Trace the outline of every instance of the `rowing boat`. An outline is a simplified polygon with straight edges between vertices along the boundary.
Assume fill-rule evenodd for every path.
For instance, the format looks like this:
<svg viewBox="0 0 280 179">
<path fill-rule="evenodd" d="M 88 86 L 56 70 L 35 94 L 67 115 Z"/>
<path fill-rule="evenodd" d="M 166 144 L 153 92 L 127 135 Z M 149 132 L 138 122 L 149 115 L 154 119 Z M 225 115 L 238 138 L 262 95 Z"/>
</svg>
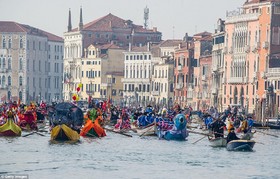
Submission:
<svg viewBox="0 0 280 179">
<path fill-rule="evenodd" d="M 255 141 L 253 140 L 233 140 L 229 142 L 226 147 L 228 151 L 252 151 L 255 144 Z"/>
<path fill-rule="evenodd" d="M 53 128 L 52 127 L 51 134 L 51 140 L 70 140 L 75 141 L 79 140 L 80 136 L 77 132 L 66 125 L 64 124 L 60 125 L 58 125 Z"/>
<path fill-rule="evenodd" d="M 215 138 L 210 138 L 208 135 L 209 143 L 210 141 L 210 146 L 215 147 L 226 147 L 227 143 L 227 142 L 226 138 L 221 137 Z"/>
<path fill-rule="evenodd" d="M 8 118 L 7 122 L 1 126 L 0 127 L 0 135 L 3 136 L 21 136 L 21 129 L 18 125 L 17 126 L 11 118 Z"/>
</svg>

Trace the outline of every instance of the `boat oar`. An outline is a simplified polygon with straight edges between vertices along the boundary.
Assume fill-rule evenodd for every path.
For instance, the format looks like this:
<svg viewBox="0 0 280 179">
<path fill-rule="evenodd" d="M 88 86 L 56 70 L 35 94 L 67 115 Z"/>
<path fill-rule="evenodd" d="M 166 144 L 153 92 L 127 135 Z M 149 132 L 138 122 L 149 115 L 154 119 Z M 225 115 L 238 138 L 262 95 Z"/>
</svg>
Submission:
<svg viewBox="0 0 280 179">
<path fill-rule="evenodd" d="M 200 134 L 201 135 L 208 136 L 212 136 L 212 135 L 199 132 L 193 131 L 188 130 L 189 133 Z"/>
<path fill-rule="evenodd" d="M 206 137 L 208 136 L 203 136 L 203 137 L 192 143 L 193 144 L 194 144 L 200 141 Z"/>
<path fill-rule="evenodd" d="M 115 131 L 111 129 L 105 128 L 103 129 L 105 129 L 111 132 L 112 132 L 123 135 L 128 137 L 132 137 L 132 136 L 128 134 Z"/>
<path fill-rule="evenodd" d="M 267 133 L 260 131 L 255 131 L 266 135 L 272 136 L 278 138 L 279 138 L 279 136 Z"/>
<path fill-rule="evenodd" d="M 37 132 L 35 131 L 34 131 L 30 133 L 22 136 L 22 137 L 26 137 L 35 133 Z"/>
<path fill-rule="evenodd" d="M 40 133 L 36 131 L 35 132 L 35 133 L 41 136 L 45 136 L 45 135 Z"/>
</svg>

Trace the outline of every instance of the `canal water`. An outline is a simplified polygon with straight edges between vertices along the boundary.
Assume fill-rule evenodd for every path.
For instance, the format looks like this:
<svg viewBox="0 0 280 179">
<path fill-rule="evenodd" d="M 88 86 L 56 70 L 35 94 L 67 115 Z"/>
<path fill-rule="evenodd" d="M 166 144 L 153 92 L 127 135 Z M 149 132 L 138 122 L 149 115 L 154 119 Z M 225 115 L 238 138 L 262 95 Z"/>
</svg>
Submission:
<svg viewBox="0 0 280 179">
<path fill-rule="evenodd" d="M 36 134 L 25 137 L 10 138 L 4 137 L 0 137 L 0 177 L 12 175 L 28 175 L 29 179 L 72 178 L 85 179 L 89 178 L 106 179 L 119 178 L 138 179 L 156 179 L 189 178 L 199 179 L 200 178 L 232 178 L 236 179 L 250 178 L 263 179 L 273 178 L 277 179 L 280 178 L 280 157 L 279 153 L 280 147 L 280 139 L 272 136 L 256 133 L 254 139 L 256 142 L 253 152 L 230 152 L 223 148 L 213 148 L 209 146 L 208 138 L 205 138 L 194 144 L 193 143 L 203 136 L 191 133 L 186 142 L 170 141 L 160 140 L 155 137 L 144 137 L 140 138 L 137 134 L 132 133 L 133 137 L 127 137 L 107 131 L 107 136 L 101 139 L 95 138 L 81 138 L 80 142 L 74 143 L 56 143 L 50 142 L 50 133 L 45 136 L 40 136 Z M 280 136 L 280 131 L 270 130 L 264 132 Z"/>
</svg>

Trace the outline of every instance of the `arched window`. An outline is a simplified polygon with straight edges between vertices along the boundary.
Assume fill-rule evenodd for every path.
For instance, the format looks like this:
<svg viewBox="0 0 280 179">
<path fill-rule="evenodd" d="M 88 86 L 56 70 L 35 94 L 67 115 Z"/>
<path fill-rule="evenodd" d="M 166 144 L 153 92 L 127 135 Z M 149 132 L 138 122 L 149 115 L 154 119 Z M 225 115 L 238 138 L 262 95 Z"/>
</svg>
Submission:
<svg viewBox="0 0 280 179">
<path fill-rule="evenodd" d="M 8 48 L 12 48 L 12 40 L 10 38 L 8 41 Z"/>
<path fill-rule="evenodd" d="M 22 102 L 22 92 L 20 90 L 19 94 L 19 98 Z"/>
<path fill-rule="evenodd" d="M 21 57 L 19 60 L 19 70 L 23 70 L 23 59 Z M 0 63 L 0 67 L 1 69 L 1 65 Z"/>
<path fill-rule="evenodd" d="M 20 48 L 23 48 L 23 39 L 21 37 L 20 42 Z"/>
<path fill-rule="evenodd" d="M 11 76 L 8 76 L 8 86 L 11 86 L 11 82 L 12 84 L 11 80 Z"/>
<path fill-rule="evenodd" d="M 8 100 L 12 99 L 11 98 L 11 93 L 12 92 L 8 91 Z"/>
<path fill-rule="evenodd" d="M 5 76 L 3 74 L 2 79 L 2 86 L 5 85 Z"/>
<path fill-rule="evenodd" d="M 7 39 L 3 38 L 2 43 L 2 47 L 5 48 L 6 48 L 6 40 Z"/>
<path fill-rule="evenodd" d="M 11 70 L 12 66 L 11 62 L 11 58 L 8 58 L 8 70 Z"/>
<path fill-rule="evenodd" d="M 23 77 L 21 75 L 19 78 L 19 85 L 22 86 L 23 82 Z"/>
<path fill-rule="evenodd" d="M 4 69 L 6 66 L 6 61 L 4 57 L 3 60 L 3 65 L 2 63 Z"/>
</svg>

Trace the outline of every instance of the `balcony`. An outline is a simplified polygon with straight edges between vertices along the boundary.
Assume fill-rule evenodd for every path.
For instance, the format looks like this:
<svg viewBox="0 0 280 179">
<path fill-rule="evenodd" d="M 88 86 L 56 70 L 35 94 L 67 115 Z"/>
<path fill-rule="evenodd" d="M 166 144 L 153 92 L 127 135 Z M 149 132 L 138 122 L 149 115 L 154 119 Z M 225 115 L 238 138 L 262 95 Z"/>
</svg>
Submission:
<svg viewBox="0 0 280 179">
<path fill-rule="evenodd" d="M 8 88 L 8 86 L 6 85 L 1 85 L 0 88 L 0 90 L 7 90 Z"/>
<path fill-rule="evenodd" d="M 176 86 L 176 88 L 174 89 L 178 89 L 178 90 L 183 88 L 183 83 L 177 83 Z"/>
<path fill-rule="evenodd" d="M 228 51 L 228 47 L 224 47 L 223 49 L 223 53 L 226 54 Z"/>
<path fill-rule="evenodd" d="M 159 91 L 152 91 L 152 96 L 159 96 L 160 95 Z"/>
<path fill-rule="evenodd" d="M 217 95 L 218 93 L 218 89 L 216 88 L 212 88 L 212 93 L 213 95 Z"/>
<path fill-rule="evenodd" d="M 258 20 L 258 19 L 260 15 L 260 13 L 249 13 L 243 14 L 237 11 L 237 12 L 235 11 L 231 11 L 233 12 L 228 12 L 227 15 L 226 22 L 225 22 L 226 24 L 229 23 L 246 22 L 251 21 Z"/>
<path fill-rule="evenodd" d="M 112 83 L 101 83 L 101 87 L 112 87 Z"/>
<path fill-rule="evenodd" d="M 255 43 L 255 45 L 253 47 L 252 52 L 254 52 L 254 53 L 258 51 L 260 48 L 260 42 L 259 42 Z"/>
<path fill-rule="evenodd" d="M 206 81 L 207 79 L 206 75 L 202 75 L 201 79 L 202 81 Z"/>
<path fill-rule="evenodd" d="M 177 68 L 177 69 L 180 73 L 182 70 L 182 65 L 178 65 Z"/>
<path fill-rule="evenodd" d="M 7 73 L 9 71 L 6 69 L 1 68 L 0 71 L 0 73 Z"/>
<path fill-rule="evenodd" d="M 250 47 L 251 46 L 247 45 L 245 47 L 245 52 L 248 53 L 250 52 Z"/>
<path fill-rule="evenodd" d="M 217 72 L 218 70 L 218 65 L 212 65 L 212 70 L 213 72 Z"/>
<path fill-rule="evenodd" d="M 138 79 L 140 78 L 122 78 L 121 82 L 124 83 L 150 83 L 150 79 L 148 78 L 144 78 L 146 79 L 142 78 Z"/>
<path fill-rule="evenodd" d="M 280 68 L 268 68 L 268 73 L 265 75 L 268 77 L 279 77 L 280 75 Z"/>
<path fill-rule="evenodd" d="M 244 83 L 248 83 L 249 82 L 249 78 L 247 77 L 231 77 L 227 79 L 227 82 L 230 83 L 239 83 L 243 84 Z"/>
<path fill-rule="evenodd" d="M 234 51 L 234 47 L 230 47 L 229 49 L 229 53 L 232 54 Z"/>
<path fill-rule="evenodd" d="M 265 41 L 266 42 L 263 42 L 262 46 L 264 49 L 268 49 L 269 47 L 269 42 Z"/>
</svg>

